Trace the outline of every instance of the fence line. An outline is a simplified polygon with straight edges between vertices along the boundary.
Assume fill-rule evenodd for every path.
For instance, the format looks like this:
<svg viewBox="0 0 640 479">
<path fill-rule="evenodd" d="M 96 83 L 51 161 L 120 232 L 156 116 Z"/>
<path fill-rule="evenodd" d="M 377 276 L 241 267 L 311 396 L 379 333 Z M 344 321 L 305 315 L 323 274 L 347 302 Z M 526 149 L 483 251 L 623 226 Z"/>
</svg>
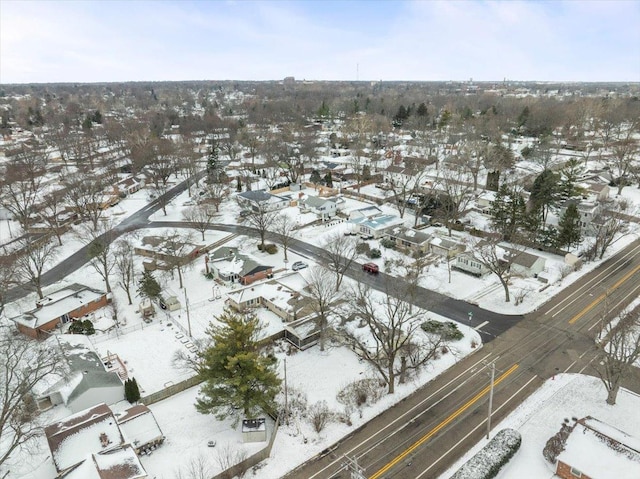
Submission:
<svg viewBox="0 0 640 479">
<path fill-rule="evenodd" d="M 192 376 L 192 377 L 167 387 L 159 391 L 150 394 L 141 398 L 140 402 L 147 406 L 168 398 L 185 390 L 200 384 L 204 380 L 199 376 Z"/>
</svg>

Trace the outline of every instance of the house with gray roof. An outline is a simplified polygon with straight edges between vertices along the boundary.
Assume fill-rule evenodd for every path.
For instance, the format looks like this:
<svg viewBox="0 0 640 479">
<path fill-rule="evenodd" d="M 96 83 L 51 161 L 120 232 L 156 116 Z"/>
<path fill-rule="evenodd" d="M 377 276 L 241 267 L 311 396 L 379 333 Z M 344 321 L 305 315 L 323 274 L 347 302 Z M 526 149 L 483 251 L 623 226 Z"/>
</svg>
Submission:
<svg viewBox="0 0 640 479">
<path fill-rule="evenodd" d="M 316 196 L 308 196 L 302 201 L 301 205 L 302 209 L 315 213 L 323 222 L 335 216 L 337 211 L 337 203 L 335 199 L 323 198 Z"/>
<path fill-rule="evenodd" d="M 215 279 L 219 279 L 226 282 L 238 282 L 244 285 L 248 285 L 258 280 L 272 277 L 274 267 L 262 264 L 251 256 L 239 253 L 237 248 L 231 247 L 222 247 L 210 253 L 209 254 L 207 264 L 210 272 Z"/>
<path fill-rule="evenodd" d="M 427 253 L 430 248 L 431 235 L 419 230 L 399 226 L 390 229 L 386 232 L 386 236 L 389 240 L 393 241 L 398 249 L 418 253 Z"/>
<path fill-rule="evenodd" d="M 238 203 L 242 206 L 253 211 L 275 211 L 283 209 L 290 205 L 290 200 L 284 197 L 272 194 L 264 190 L 251 190 L 240 193 L 236 196 Z"/>
<path fill-rule="evenodd" d="M 388 230 L 403 224 L 404 220 L 394 215 L 381 215 L 370 218 L 366 217 L 366 216 L 349 220 L 349 223 L 354 224 L 359 234 L 366 237 L 371 237 L 375 239 L 384 237 Z"/>
</svg>

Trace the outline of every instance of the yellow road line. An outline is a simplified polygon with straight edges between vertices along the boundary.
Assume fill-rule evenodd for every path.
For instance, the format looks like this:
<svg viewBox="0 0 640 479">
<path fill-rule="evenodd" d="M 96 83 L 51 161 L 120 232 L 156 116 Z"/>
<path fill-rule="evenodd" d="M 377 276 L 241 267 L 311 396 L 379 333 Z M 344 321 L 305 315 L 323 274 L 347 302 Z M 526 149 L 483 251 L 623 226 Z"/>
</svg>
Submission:
<svg viewBox="0 0 640 479">
<path fill-rule="evenodd" d="M 490 391 L 491 386 L 489 384 L 475 396 L 417 441 L 371 476 L 370 479 L 377 479 L 382 475 L 431 438 L 465 411 Z M 518 364 L 514 364 L 513 366 L 494 381 L 494 387 L 495 387 L 518 368 Z"/>
<path fill-rule="evenodd" d="M 603 294 L 602 294 L 578 314 L 569 320 L 569 324 L 573 324 L 576 322 L 592 309 L 598 304 L 612 292 L 629 279 L 633 275 L 640 270 L 640 265 L 639 265 L 628 273 Z"/>
</svg>

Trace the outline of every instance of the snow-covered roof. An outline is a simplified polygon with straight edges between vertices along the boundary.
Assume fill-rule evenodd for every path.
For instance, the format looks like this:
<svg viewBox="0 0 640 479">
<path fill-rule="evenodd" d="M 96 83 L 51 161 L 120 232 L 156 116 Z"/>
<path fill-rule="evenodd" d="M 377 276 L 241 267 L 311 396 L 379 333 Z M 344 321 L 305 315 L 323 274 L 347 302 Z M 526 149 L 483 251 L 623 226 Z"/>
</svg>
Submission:
<svg viewBox="0 0 640 479">
<path fill-rule="evenodd" d="M 402 219 L 394 215 L 381 215 L 372 218 L 362 217 L 349 220 L 349 222 L 360 225 L 365 226 L 372 230 L 381 230 L 393 226 L 398 225 L 403 223 Z"/>
<path fill-rule="evenodd" d="M 594 479 L 606 479 L 615 477 L 617 479 L 637 479 L 640 475 L 640 441 L 624 432 L 617 429 L 596 419 L 588 417 L 577 422 L 567 440 L 564 451 L 560 453 L 557 459 Z M 611 439 L 617 443 L 612 443 Z"/>
<path fill-rule="evenodd" d="M 49 322 L 64 315 L 72 312 L 90 303 L 98 300 L 103 297 L 105 293 L 79 284 L 73 284 L 52 293 L 37 302 L 38 308 L 25 312 L 21 315 L 10 319 L 32 329 L 36 329 Z"/>
<path fill-rule="evenodd" d="M 144 405 L 140 404 L 127 409 L 122 415 L 118 416 L 117 420 L 125 440 L 136 447 L 155 441 L 163 436 L 162 432 L 150 409 Z"/>
<path fill-rule="evenodd" d="M 125 446 L 91 455 L 83 462 L 70 472 L 63 477 L 66 479 L 142 479 L 147 477 L 147 474 L 135 452 L 131 446 L 125 444 Z"/>
<path fill-rule="evenodd" d="M 47 426 L 44 430 L 52 457 L 58 471 L 63 471 L 83 461 L 90 455 L 106 449 L 102 445 L 101 436 L 106 437 L 108 442 L 108 448 L 123 444 L 123 439 L 111 409 L 104 403 L 72 415 L 60 421 Z"/>
</svg>

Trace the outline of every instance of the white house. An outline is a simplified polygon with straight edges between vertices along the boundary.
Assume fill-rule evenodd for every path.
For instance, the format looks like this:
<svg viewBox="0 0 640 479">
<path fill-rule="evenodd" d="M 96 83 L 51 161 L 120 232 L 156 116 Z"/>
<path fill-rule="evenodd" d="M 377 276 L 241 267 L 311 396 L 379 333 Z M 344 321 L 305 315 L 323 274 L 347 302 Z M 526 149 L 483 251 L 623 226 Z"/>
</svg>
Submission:
<svg viewBox="0 0 640 479">
<path fill-rule="evenodd" d="M 510 272 L 515 275 L 528 278 L 535 277 L 543 271 L 545 266 L 546 260 L 545 258 L 532 254 L 524 252 L 512 252 L 513 258 L 511 259 Z M 506 254 L 510 254 L 508 250 Z"/>
<path fill-rule="evenodd" d="M 369 206 L 350 211 L 349 214 L 349 220 L 364 218 L 373 218 L 377 216 L 381 216 L 383 213 L 379 207 L 372 205 Z"/>
<path fill-rule="evenodd" d="M 240 193 L 236 197 L 239 204 L 254 211 L 259 211 L 261 208 L 264 211 L 275 211 L 283 209 L 290 205 L 290 200 L 281 196 L 274 195 L 264 190 L 253 190 Z"/>
<path fill-rule="evenodd" d="M 480 277 L 484 276 L 491 271 L 481 262 L 475 258 L 471 252 L 463 252 L 458 255 L 455 260 L 454 268 L 461 271 L 468 273 L 472 275 Z"/>
<path fill-rule="evenodd" d="M 322 221 L 332 218 L 337 213 L 337 204 L 335 199 L 330 199 L 313 196 L 309 196 L 301 202 L 303 208 L 318 215 Z"/>
<path fill-rule="evenodd" d="M 386 232 L 392 228 L 402 225 L 404 220 L 394 215 L 382 215 L 370 218 L 364 217 L 351 220 L 348 221 L 355 225 L 359 234 L 366 236 L 370 236 L 376 239 L 385 236 Z"/>
</svg>

